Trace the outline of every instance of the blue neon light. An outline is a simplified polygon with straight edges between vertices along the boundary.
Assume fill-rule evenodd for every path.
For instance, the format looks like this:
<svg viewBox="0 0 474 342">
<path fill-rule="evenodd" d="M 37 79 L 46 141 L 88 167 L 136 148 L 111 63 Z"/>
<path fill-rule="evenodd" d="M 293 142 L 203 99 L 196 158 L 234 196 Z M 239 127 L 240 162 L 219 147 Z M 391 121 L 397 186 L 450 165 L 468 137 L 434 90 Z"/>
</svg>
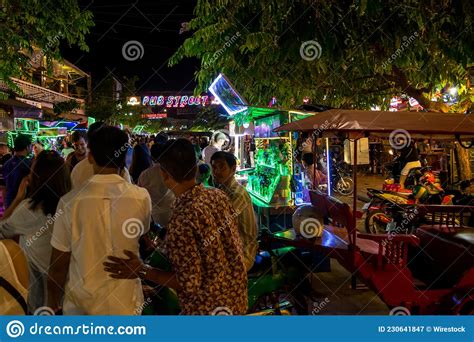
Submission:
<svg viewBox="0 0 474 342">
<path fill-rule="evenodd" d="M 209 90 L 213 95 L 219 102 L 230 116 L 232 116 L 236 114 L 244 111 L 248 109 L 248 104 L 245 100 L 235 89 L 223 74 L 219 74 L 217 78 L 214 80 L 209 88 Z"/>
</svg>

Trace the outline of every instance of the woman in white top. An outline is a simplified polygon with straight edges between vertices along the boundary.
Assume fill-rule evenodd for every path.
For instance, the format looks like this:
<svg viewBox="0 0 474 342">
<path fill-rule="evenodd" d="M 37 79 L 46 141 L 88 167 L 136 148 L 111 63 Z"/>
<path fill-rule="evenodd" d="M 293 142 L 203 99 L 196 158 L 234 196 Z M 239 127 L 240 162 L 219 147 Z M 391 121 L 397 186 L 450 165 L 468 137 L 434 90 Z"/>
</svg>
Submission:
<svg viewBox="0 0 474 342">
<path fill-rule="evenodd" d="M 0 238 L 19 238 L 20 246 L 24 252 L 28 261 L 30 279 L 28 305 L 30 312 L 34 312 L 39 307 L 46 306 L 47 301 L 46 294 L 47 277 L 51 253 L 51 246 L 50 241 L 54 222 L 61 213 L 56 213 L 56 208 L 60 197 L 67 193 L 70 189 L 70 178 L 63 159 L 56 151 L 41 151 L 33 166 L 31 174 L 22 181 L 18 194 L 11 206 L 6 211 L 3 219 L 0 223 Z M 30 189 L 26 198 L 27 187 Z"/>
</svg>

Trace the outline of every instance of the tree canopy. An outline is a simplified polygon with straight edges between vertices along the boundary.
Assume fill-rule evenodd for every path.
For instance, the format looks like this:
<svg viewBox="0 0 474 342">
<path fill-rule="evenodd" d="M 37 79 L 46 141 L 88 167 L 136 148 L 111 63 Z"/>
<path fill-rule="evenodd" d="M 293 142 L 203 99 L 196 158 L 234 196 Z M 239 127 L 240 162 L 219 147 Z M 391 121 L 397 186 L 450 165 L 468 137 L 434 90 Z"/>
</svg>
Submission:
<svg viewBox="0 0 474 342">
<path fill-rule="evenodd" d="M 8 82 L 10 77 L 18 77 L 28 70 L 31 56 L 34 48 L 40 49 L 42 55 L 48 60 L 55 59 L 60 60 L 61 56 L 59 48 L 61 43 L 76 45 L 84 51 L 88 51 L 85 37 L 93 23 L 91 11 L 81 11 L 76 0 L 47 1 L 29 0 L 0 0 L 0 79 Z"/>
<path fill-rule="evenodd" d="M 274 95 L 282 107 L 293 107 L 299 105 L 304 97 L 309 97 L 315 103 L 347 108 L 368 108 L 377 104 L 387 109 L 391 96 L 405 94 L 414 98 L 425 108 L 432 111 L 466 111 L 474 101 L 470 80 L 474 74 L 474 37 L 472 24 L 474 5 L 470 0 L 370 0 L 259 0 L 198 0 L 194 19 L 185 25 L 185 29 L 193 32 L 170 60 L 172 65 L 187 57 L 198 57 L 201 61 L 201 68 L 196 74 L 199 91 L 205 90 L 219 72 L 225 73 L 252 105 L 266 105 Z M 457 106 L 450 106 L 441 100 L 433 101 L 434 91 L 453 86 L 459 87 L 459 101 Z"/>
</svg>

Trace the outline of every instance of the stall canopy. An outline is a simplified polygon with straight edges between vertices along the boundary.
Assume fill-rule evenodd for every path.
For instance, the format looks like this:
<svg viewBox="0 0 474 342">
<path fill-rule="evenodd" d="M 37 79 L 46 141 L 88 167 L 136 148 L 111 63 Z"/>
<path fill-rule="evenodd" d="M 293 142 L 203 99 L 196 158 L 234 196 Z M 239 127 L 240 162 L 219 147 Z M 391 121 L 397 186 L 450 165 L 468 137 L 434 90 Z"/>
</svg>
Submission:
<svg viewBox="0 0 474 342">
<path fill-rule="evenodd" d="M 438 136 L 453 136 L 458 135 L 462 138 L 470 138 L 474 137 L 474 116 L 469 114 L 438 113 L 428 112 L 402 112 L 347 110 L 331 109 L 306 118 L 283 125 L 275 129 L 275 131 L 312 131 L 319 130 L 322 132 L 332 132 L 336 131 L 343 132 L 364 134 L 369 133 L 380 136 L 389 136 L 393 131 L 402 129 L 407 131 L 414 135 L 430 137 L 434 138 Z"/>
</svg>

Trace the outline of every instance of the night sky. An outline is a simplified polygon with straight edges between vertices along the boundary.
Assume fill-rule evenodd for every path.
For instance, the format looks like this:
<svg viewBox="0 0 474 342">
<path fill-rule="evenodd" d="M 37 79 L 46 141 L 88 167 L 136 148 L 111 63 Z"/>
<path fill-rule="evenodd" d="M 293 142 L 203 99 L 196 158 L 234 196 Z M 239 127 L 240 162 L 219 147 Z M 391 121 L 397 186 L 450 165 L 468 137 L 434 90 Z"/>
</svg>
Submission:
<svg viewBox="0 0 474 342">
<path fill-rule="evenodd" d="M 65 58 L 85 71 L 92 74 L 93 86 L 97 86 L 104 77 L 111 74 L 119 78 L 137 75 L 140 79 L 137 83 L 138 93 L 167 90 L 171 91 L 190 90 L 195 89 L 194 74 L 200 63 L 195 59 L 188 59 L 173 68 L 167 67 L 167 61 L 190 33 L 179 34 L 182 22 L 189 21 L 193 16 L 193 10 L 196 4 L 196 0 L 143 0 L 134 1 L 113 0 L 79 0 L 80 7 L 93 12 L 95 25 L 86 39 L 90 49 L 89 53 L 73 48 L 63 48 L 63 54 Z M 133 61 L 127 61 L 122 54 L 122 47 L 129 41 L 138 41 L 143 47 L 143 57 Z M 129 58 L 137 58 L 133 55 L 128 55 Z"/>
</svg>

